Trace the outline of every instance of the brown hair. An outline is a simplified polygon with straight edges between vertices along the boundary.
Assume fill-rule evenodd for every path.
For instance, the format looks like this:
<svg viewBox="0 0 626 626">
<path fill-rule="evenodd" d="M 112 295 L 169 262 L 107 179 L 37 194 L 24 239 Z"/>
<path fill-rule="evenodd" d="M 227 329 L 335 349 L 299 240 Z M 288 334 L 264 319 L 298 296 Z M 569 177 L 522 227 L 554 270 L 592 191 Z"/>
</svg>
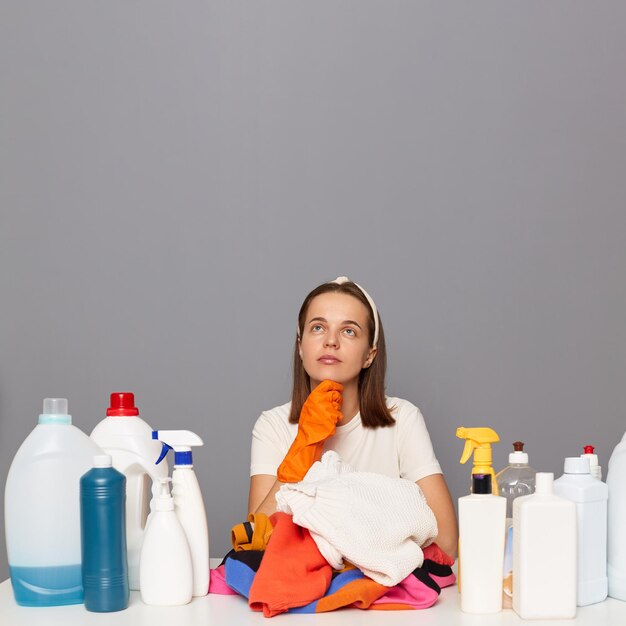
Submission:
<svg viewBox="0 0 626 626">
<path fill-rule="evenodd" d="M 379 333 L 377 345 L 377 352 L 371 365 L 367 368 L 362 369 L 359 376 L 359 404 L 361 420 L 364 427 L 373 428 L 389 426 L 394 424 L 395 420 L 386 404 L 385 394 L 386 350 L 384 334 L 380 316 L 378 316 Z M 374 335 L 374 320 L 372 308 L 360 288 L 354 282 L 346 282 L 341 284 L 333 283 L 325 283 L 312 290 L 306 297 L 300 309 L 298 317 L 298 328 L 300 336 L 303 334 L 307 311 L 311 302 L 316 296 L 326 293 L 340 293 L 352 296 L 361 302 L 366 308 L 368 312 L 368 335 L 370 346 Z M 289 423 L 298 423 L 299 418 L 302 407 L 311 391 L 310 377 L 306 372 L 299 354 L 298 338 L 296 337 L 293 361 L 293 385 Z"/>
</svg>

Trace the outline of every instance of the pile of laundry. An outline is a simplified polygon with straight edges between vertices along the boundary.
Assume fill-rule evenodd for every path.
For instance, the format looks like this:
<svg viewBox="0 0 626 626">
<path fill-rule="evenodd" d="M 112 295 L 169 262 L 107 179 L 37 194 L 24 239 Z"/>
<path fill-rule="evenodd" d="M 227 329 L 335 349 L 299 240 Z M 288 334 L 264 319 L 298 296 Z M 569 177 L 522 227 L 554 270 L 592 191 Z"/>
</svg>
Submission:
<svg viewBox="0 0 626 626">
<path fill-rule="evenodd" d="M 394 610 L 428 608 L 436 602 L 442 588 L 454 584 L 456 579 L 450 566 L 455 562 L 432 542 L 437 535 L 436 520 L 418 486 L 413 482 L 368 472 L 358 472 L 343 462 L 335 451 L 328 451 L 311 468 L 301 482 L 285 484 L 276 495 L 277 512 L 269 518 L 262 514 L 250 515 L 248 521 L 234 527 L 232 533 L 233 549 L 218 568 L 211 572 L 210 593 L 239 594 L 246 597 L 252 610 L 262 611 L 267 618 L 284 612 L 301 613 L 319 613 L 350 606 L 362 609 Z"/>
</svg>

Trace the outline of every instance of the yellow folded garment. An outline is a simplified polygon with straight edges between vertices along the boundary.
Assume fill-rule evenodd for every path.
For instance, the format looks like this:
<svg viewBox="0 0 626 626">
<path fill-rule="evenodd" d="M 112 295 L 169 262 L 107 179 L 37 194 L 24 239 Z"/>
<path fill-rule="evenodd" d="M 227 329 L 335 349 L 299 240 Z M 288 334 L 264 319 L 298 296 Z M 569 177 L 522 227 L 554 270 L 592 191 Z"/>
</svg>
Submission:
<svg viewBox="0 0 626 626">
<path fill-rule="evenodd" d="M 271 536 L 273 529 L 272 524 L 268 516 L 262 513 L 256 514 L 249 514 L 247 522 L 241 523 L 233 527 L 231 533 L 233 547 L 235 551 L 252 550 L 265 550 Z"/>
</svg>

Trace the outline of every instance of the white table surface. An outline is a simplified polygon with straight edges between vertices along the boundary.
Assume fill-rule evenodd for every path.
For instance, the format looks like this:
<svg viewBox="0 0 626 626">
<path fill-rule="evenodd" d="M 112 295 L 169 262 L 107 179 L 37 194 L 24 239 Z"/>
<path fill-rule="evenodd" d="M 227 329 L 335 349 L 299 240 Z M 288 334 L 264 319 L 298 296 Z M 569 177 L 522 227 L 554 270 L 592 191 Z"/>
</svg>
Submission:
<svg viewBox="0 0 626 626">
<path fill-rule="evenodd" d="M 174 607 L 156 607 L 143 604 L 139 592 L 131 592 L 129 607 L 123 611 L 112 613 L 95 613 L 86 611 L 83 605 L 37 608 L 20 607 L 15 603 L 10 580 L 0 583 L 0 626 L 67 626 L 96 624 L 118 626 L 199 626 L 263 624 L 286 624 L 293 626 L 320 624 L 325 626 L 394 625 L 494 626 L 526 623 L 536 625 L 572 624 L 590 626 L 613 626 L 626 625 L 626 603 L 610 598 L 603 602 L 595 605 L 579 608 L 575 620 L 523 621 L 511 610 L 504 610 L 500 613 L 491 615 L 472 615 L 461 612 L 458 590 L 456 586 L 443 589 L 438 601 L 432 608 L 416 611 L 384 611 L 362 610 L 352 608 L 317 614 L 292 614 L 275 616 L 270 623 L 261 613 L 251 611 L 245 599 L 239 596 L 222 596 L 213 594 L 200 598 L 194 598 L 189 605 Z M 222 559 L 211 559 L 211 567 L 216 567 Z"/>
</svg>

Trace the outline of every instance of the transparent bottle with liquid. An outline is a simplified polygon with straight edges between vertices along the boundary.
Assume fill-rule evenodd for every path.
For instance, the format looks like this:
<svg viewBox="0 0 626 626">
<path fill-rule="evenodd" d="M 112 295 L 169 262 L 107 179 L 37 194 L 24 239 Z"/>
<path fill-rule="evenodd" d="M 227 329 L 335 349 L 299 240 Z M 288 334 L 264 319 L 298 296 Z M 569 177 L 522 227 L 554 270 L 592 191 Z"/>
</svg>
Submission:
<svg viewBox="0 0 626 626">
<path fill-rule="evenodd" d="M 76 426 L 72 425 L 72 419 L 68 412 L 68 400 L 63 398 L 46 398 L 36 426 L 19 448 L 10 467 L 5 490 L 5 523 L 7 552 L 10 575 L 16 602 L 20 605 L 33 607 L 66 605 L 82 603 L 84 598 L 82 585 L 79 484 L 81 476 L 91 468 L 94 456 L 102 453 L 100 447 Z"/>
<path fill-rule="evenodd" d="M 535 490 L 536 472 L 529 464 L 528 454 L 523 451 L 524 443 L 520 441 L 513 442 L 514 452 L 509 454 L 509 465 L 497 474 L 497 482 L 500 495 L 506 498 L 507 503 L 506 512 L 506 536 L 503 575 L 503 608 L 512 608 L 513 576 L 513 503 L 516 498 L 532 494 Z"/>
</svg>

